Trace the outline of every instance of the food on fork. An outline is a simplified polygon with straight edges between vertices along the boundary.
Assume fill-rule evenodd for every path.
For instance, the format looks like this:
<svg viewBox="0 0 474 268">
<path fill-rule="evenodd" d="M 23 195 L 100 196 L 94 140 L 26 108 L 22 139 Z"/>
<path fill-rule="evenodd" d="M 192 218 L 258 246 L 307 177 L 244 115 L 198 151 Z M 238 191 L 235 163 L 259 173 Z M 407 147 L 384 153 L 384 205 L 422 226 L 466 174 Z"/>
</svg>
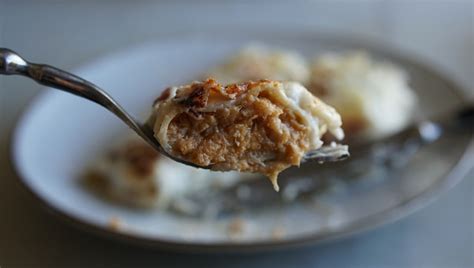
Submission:
<svg viewBox="0 0 474 268">
<path fill-rule="evenodd" d="M 155 137 L 167 152 L 186 161 L 218 171 L 228 171 L 232 170 L 244 172 L 261 173 L 269 177 L 274 187 L 278 192 L 277 176 L 283 170 L 291 166 L 299 166 L 305 153 L 319 148 L 324 144 L 320 137 L 328 131 L 339 140 L 345 136 L 341 128 L 342 121 L 336 110 L 315 97 L 299 83 L 263 80 L 256 82 L 246 82 L 224 86 L 211 79 L 204 81 L 166 89 L 154 103 L 153 110 L 148 122 L 154 129 Z"/>
<path fill-rule="evenodd" d="M 263 45 L 252 44 L 247 46 L 225 61 L 221 64 L 210 70 L 206 73 L 204 78 L 212 77 L 222 84 L 228 84 L 249 81 L 257 81 L 263 79 L 286 81 L 296 81 L 304 84 L 309 80 L 310 74 L 308 65 L 301 55 L 295 52 L 287 50 L 283 50 L 271 49 Z"/>
<path fill-rule="evenodd" d="M 324 54 L 316 58 L 311 66 L 311 77 L 307 88 L 314 94 L 330 105 L 334 106 L 341 115 L 344 122 L 344 129 L 349 139 L 364 139 L 377 138 L 394 133 L 406 126 L 412 118 L 417 101 L 416 96 L 408 83 L 408 75 L 398 67 L 387 62 L 373 60 L 370 56 L 362 52 L 350 52 L 338 54 Z"/>
</svg>

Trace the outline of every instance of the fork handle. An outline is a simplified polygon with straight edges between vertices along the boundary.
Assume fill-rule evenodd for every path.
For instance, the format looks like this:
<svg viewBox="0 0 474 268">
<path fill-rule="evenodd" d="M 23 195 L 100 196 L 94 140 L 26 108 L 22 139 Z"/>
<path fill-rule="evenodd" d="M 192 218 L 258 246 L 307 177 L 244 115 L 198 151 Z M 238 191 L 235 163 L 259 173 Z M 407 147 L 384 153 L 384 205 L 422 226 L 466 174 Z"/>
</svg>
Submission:
<svg viewBox="0 0 474 268">
<path fill-rule="evenodd" d="M 0 74 L 5 75 L 19 75 L 27 77 L 35 81 L 40 84 L 65 91 L 92 101 L 104 107 L 112 112 L 134 130 L 141 132 L 140 126 L 117 102 L 104 91 L 92 83 L 88 81 L 70 73 L 49 65 L 31 63 L 22 58 L 18 53 L 6 48 L 0 48 Z"/>
<path fill-rule="evenodd" d="M 77 76 L 49 65 L 31 63 L 22 58 L 18 53 L 6 48 L 0 48 L 0 74 L 7 75 L 21 75 L 32 79 L 38 83 L 46 86 L 62 90 L 90 100 L 108 108 L 111 103 L 111 97 L 95 85 Z M 114 104 L 117 104 L 113 101 Z"/>
</svg>

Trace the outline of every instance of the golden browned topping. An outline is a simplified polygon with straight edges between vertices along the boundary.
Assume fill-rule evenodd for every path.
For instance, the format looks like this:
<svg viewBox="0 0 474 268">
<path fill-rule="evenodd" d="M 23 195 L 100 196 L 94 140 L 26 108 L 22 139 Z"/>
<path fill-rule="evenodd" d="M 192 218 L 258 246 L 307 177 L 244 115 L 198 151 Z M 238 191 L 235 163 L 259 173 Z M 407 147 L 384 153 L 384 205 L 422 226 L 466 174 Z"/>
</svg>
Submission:
<svg viewBox="0 0 474 268">
<path fill-rule="evenodd" d="M 268 175 L 277 190 L 276 177 L 281 171 L 293 165 L 298 166 L 304 153 L 321 145 L 319 138 L 329 128 L 324 119 L 315 119 L 319 111 L 306 111 L 305 108 L 326 109 L 332 110 L 314 97 L 297 83 L 290 84 L 265 80 L 223 86 L 211 79 L 201 82 L 196 82 L 190 85 L 172 89 L 164 93 L 165 97 L 155 105 L 154 124 L 155 135 L 166 150 L 181 158 L 201 166 L 210 166 L 215 170 L 236 170 L 246 172 L 256 172 Z M 302 95 L 310 99 L 300 100 Z M 292 85 L 298 86 L 293 92 Z"/>
<path fill-rule="evenodd" d="M 172 97 L 181 105 L 191 109 L 195 109 L 204 108 L 208 103 L 208 101 L 225 101 L 234 98 L 238 95 L 246 91 L 252 87 L 259 84 L 256 82 L 252 82 L 237 84 L 231 84 L 224 87 L 218 83 L 213 79 L 208 79 L 202 82 L 195 82 L 188 86 L 182 87 L 176 91 L 173 97 L 172 91 L 177 89 L 175 88 L 167 88 L 155 101 L 154 105 L 164 101 Z M 269 82 L 266 80 L 261 80 L 261 82 Z"/>
</svg>

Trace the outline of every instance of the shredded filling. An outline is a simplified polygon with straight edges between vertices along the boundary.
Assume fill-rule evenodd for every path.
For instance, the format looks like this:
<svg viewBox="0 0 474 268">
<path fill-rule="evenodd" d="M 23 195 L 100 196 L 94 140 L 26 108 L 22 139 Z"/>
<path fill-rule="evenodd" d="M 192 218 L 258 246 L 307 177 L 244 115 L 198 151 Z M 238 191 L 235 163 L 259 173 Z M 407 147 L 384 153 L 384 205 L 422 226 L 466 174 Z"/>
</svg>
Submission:
<svg viewBox="0 0 474 268">
<path fill-rule="evenodd" d="M 201 82 L 196 82 L 187 86 L 167 89 L 155 103 L 155 111 L 150 120 L 154 125 L 155 136 L 166 150 L 174 155 L 198 165 L 221 171 L 235 170 L 245 172 L 256 172 L 264 174 L 270 178 L 276 191 L 278 190 L 277 175 L 283 170 L 291 166 L 298 166 L 307 151 L 319 148 L 322 144 L 321 137 L 328 128 L 338 136 L 342 134 L 340 118 L 335 110 L 321 102 L 299 84 L 263 80 L 258 82 L 251 82 L 222 86 L 212 79 Z"/>
</svg>

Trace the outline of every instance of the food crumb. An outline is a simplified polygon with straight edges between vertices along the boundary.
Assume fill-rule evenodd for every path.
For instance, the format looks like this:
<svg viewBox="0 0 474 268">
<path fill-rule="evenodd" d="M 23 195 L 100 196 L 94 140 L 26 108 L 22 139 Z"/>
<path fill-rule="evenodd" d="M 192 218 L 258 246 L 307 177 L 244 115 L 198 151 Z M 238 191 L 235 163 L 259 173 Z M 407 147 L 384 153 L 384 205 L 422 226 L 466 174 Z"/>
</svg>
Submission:
<svg viewBox="0 0 474 268">
<path fill-rule="evenodd" d="M 228 225 L 227 228 L 227 234 L 232 238 L 237 238 L 241 236 L 243 234 L 245 227 L 246 224 L 244 220 L 240 218 L 236 218 L 232 220 L 231 220 Z"/>
<path fill-rule="evenodd" d="M 286 231 L 284 227 L 280 226 L 277 226 L 272 229 L 271 234 L 272 239 L 277 240 L 279 240 L 285 237 Z"/>
<path fill-rule="evenodd" d="M 110 217 L 107 224 L 108 228 L 115 231 L 119 231 L 123 229 L 124 225 L 122 220 L 120 218 L 113 216 L 111 217 Z"/>
</svg>

